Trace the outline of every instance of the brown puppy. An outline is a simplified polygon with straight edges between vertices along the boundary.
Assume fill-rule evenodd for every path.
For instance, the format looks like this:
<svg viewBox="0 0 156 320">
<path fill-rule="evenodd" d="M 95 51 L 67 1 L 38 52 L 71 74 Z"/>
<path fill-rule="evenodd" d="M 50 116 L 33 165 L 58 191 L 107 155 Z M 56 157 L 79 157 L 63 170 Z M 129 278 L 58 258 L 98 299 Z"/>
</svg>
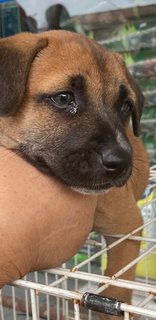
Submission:
<svg viewBox="0 0 156 320">
<path fill-rule="evenodd" d="M 13 150 L 31 162 L 41 170 L 50 175 L 54 175 L 64 183 L 81 192 L 87 193 L 104 191 L 114 186 L 121 186 L 126 183 L 132 172 L 132 149 L 126 133 L 132 115 L 134 133 L 138 134 L 140 117 L 142 105 L 142 97 L 120 57 L 86 38 L 77 34 L 56 31 L 38 35 L 22 34 L 1 40 L 0 50 L 1 68 L 0 72 L 1 76 L 0 84 L 1 88 L 0 111 L 1 144 Z"/>
<path fill-rule="evenodd" d="M 0 106 L 0 144 L 14 151 L 47 174 L 54 176 L 68 186 L 81 193 L 103 193 L 111 189 L 107 195 L 100 196 L 95 216 L 95 229 L 103 233 L 125 233 L 140 225 L 142 221 L 136 205 L 136 201 L 143 191 L 147 183 L 148 175 L 148 163 L 146 154 L 137 136 L 139 132 L 139 124 L 143 103 L 143 97 L 138 87 L 127 70 L 125 65 L 119 55 L 104 48 L 85 37 L 78 34 L 62 31 L 53 31 L 36 35 L 30 34 L 22 34 L 0 40 L 0 85 L 1 89 Z M 128 242 L 120 247 L 120 259 L 118 259 L 119 253 L 114 250 L 108 262 L 107 274 L 112 275 L 122 266 L 138 254 L 138 244 Z M 117 294 L 118 298 L 122 297 L 122 291 L 111 290 L 108 295 Z M 134 278 L 134 268 L 128 275 L 129 279 Z M 132 119 L 133 133 L 129 128 L 130 119 Z"/>
</svg>

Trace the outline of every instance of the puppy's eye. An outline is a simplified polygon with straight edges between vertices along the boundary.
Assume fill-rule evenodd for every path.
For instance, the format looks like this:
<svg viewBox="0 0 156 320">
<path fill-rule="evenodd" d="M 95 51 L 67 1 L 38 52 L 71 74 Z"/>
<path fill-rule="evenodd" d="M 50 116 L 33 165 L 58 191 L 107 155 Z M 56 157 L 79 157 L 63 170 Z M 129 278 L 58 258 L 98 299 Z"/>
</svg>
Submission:
<svg viewBox="0 0 156 320">
<path fill-rule="evenodd" d="M 122 106 L 121 104 L 120 112 L 123 116 L 127 116 L 131 114 L 133 107 L 131 102 L 127 101 L 124 101 L 126 102 L 123 102 Z"/>
<path fill-rule="evenodd" d="M 72 105 L 76 103 L 75 102 L 74 96 L 72 92 L 64 92 L 56 94 L 55 95 L 50 97 L 51 101 L 55 103 L 54 104 L 59 108 L 62 109 L 66 109 L 67 107 Z"/>
</svg>

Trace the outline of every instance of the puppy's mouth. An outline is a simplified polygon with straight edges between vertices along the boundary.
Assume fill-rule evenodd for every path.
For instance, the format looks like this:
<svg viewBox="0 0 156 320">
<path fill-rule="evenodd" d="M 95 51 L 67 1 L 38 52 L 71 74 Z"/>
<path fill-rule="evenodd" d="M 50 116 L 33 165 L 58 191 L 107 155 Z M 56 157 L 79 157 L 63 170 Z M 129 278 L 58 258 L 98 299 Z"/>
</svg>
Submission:
<svg viewBox="0 0 156 320">
<path fill-rule="evenodd" d="M 110 181 L 109 183 L 94 183 L 79 185 L 75 185 L 64 181 L 64 183 L 70 186 L 73 190 L 82 194 L 105 194 L 109 192 L 113 187 L 119 188 L 125 185 L 130 177 L 132 172 L 132 170 L 130 167 L 129 169 L 124 177 Z"/>
<path fill-rule="evenodd" d="M 101 181 L 103 179 L 88 179 L 87 177 L 82 182 L 80 178 L 74 177 L 76 178 L 70 177 L 70 175 L 66 176 L 66 174 L 60 174 L 49 165 L 47 163 L 42 157 L 35 157 L 34 159 L 27 157 L 29 156 L 24 156 L 25 160 L 29 161 L 30 163 L 40 171 L 45 174 L 49 176 L 54 177 L 69 187 L 73 190 L 82 194 L 103 194 L 107 193 L 114 187 L 122 187 L 127 181 L 131 175 L 131 167 L 129 167 L 129 168 L 123 176 L 119 178 L 113 179 L 108 182 L 107 183 L 104 178 L 103 180 L 106 182 Z"/>
<path fill-rule="evenodd" d="M 82 153 L 71 154 L 71 152 L 69 156 L 51 158 L 51 154 L 48 154 L 46 150 L 37 154 L 28 151 L 23 148 L 16 150 L 16 152 L 40 171 L 45 174 L 51 177 L 54 177 L 75 191 L 84 194 L 99 194 L 108 192 L 111 188 L 116 187 L 121 187 L 126 184 L 132 172 L 132 158 L 128 155 L 125 162 L 123 164 L 120 169 L 117 170 L 115 166 L 111 162 L 111 167 L 106 168 L 103 163 L 100 155 L 95 152 L 90 153 L 86 159 L 88 160 L 84 162 L 84 155 Z"/>
</svg>

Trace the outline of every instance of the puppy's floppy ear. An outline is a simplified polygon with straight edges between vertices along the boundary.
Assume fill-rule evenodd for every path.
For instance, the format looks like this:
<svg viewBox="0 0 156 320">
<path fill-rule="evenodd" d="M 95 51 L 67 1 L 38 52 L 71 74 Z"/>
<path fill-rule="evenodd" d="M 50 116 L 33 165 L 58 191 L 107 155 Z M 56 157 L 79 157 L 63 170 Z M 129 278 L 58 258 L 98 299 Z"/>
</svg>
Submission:
<svg viewBox="0 0 156 320">
<path fill-rule="evenodd" d="M 133 131 L 135 136 L 139 136 L 140 132 L 140 121 L 144 105 L 144 97 L 140 88 L 137 82 L 135 80 L 133 83 L 133 88 L 135 92 L 136 96 L 136 106 L 134 110 L 133 109 L 132 117 L 132 121 Z"/>
<path fill-rule="evenodd" d="M 24 96 L 27 81 L 32 62 L 35 57 L 41 50 L 47 46 L 48 40 L 37 35 L 29 33 L 22 33 L 17 35 L 6 38 L 0 40 L 0 116 L 9 116 L 13 115 L 17 111 L 21 104 Z"/>
</svg>

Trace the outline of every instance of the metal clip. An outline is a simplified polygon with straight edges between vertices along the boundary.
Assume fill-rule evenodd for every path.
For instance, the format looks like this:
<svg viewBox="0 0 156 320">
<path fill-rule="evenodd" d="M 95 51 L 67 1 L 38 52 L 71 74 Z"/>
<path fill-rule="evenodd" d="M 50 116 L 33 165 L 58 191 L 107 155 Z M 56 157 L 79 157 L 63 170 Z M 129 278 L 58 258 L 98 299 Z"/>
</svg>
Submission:
<svg viewBox="0 0 156 320">
<path fill-rule="evenodd" d="M 103 297 L 95 294 L 89 293 L 86 292 L 83 296 L 81 303 L 84 307 L 93 311 L 99 312 L 111 315 L 119 316 L 123 316 L 123 312 L 120 308 L 121 303 L 123 303 L 123 301 L 112 298 Z"/>
</svg>

